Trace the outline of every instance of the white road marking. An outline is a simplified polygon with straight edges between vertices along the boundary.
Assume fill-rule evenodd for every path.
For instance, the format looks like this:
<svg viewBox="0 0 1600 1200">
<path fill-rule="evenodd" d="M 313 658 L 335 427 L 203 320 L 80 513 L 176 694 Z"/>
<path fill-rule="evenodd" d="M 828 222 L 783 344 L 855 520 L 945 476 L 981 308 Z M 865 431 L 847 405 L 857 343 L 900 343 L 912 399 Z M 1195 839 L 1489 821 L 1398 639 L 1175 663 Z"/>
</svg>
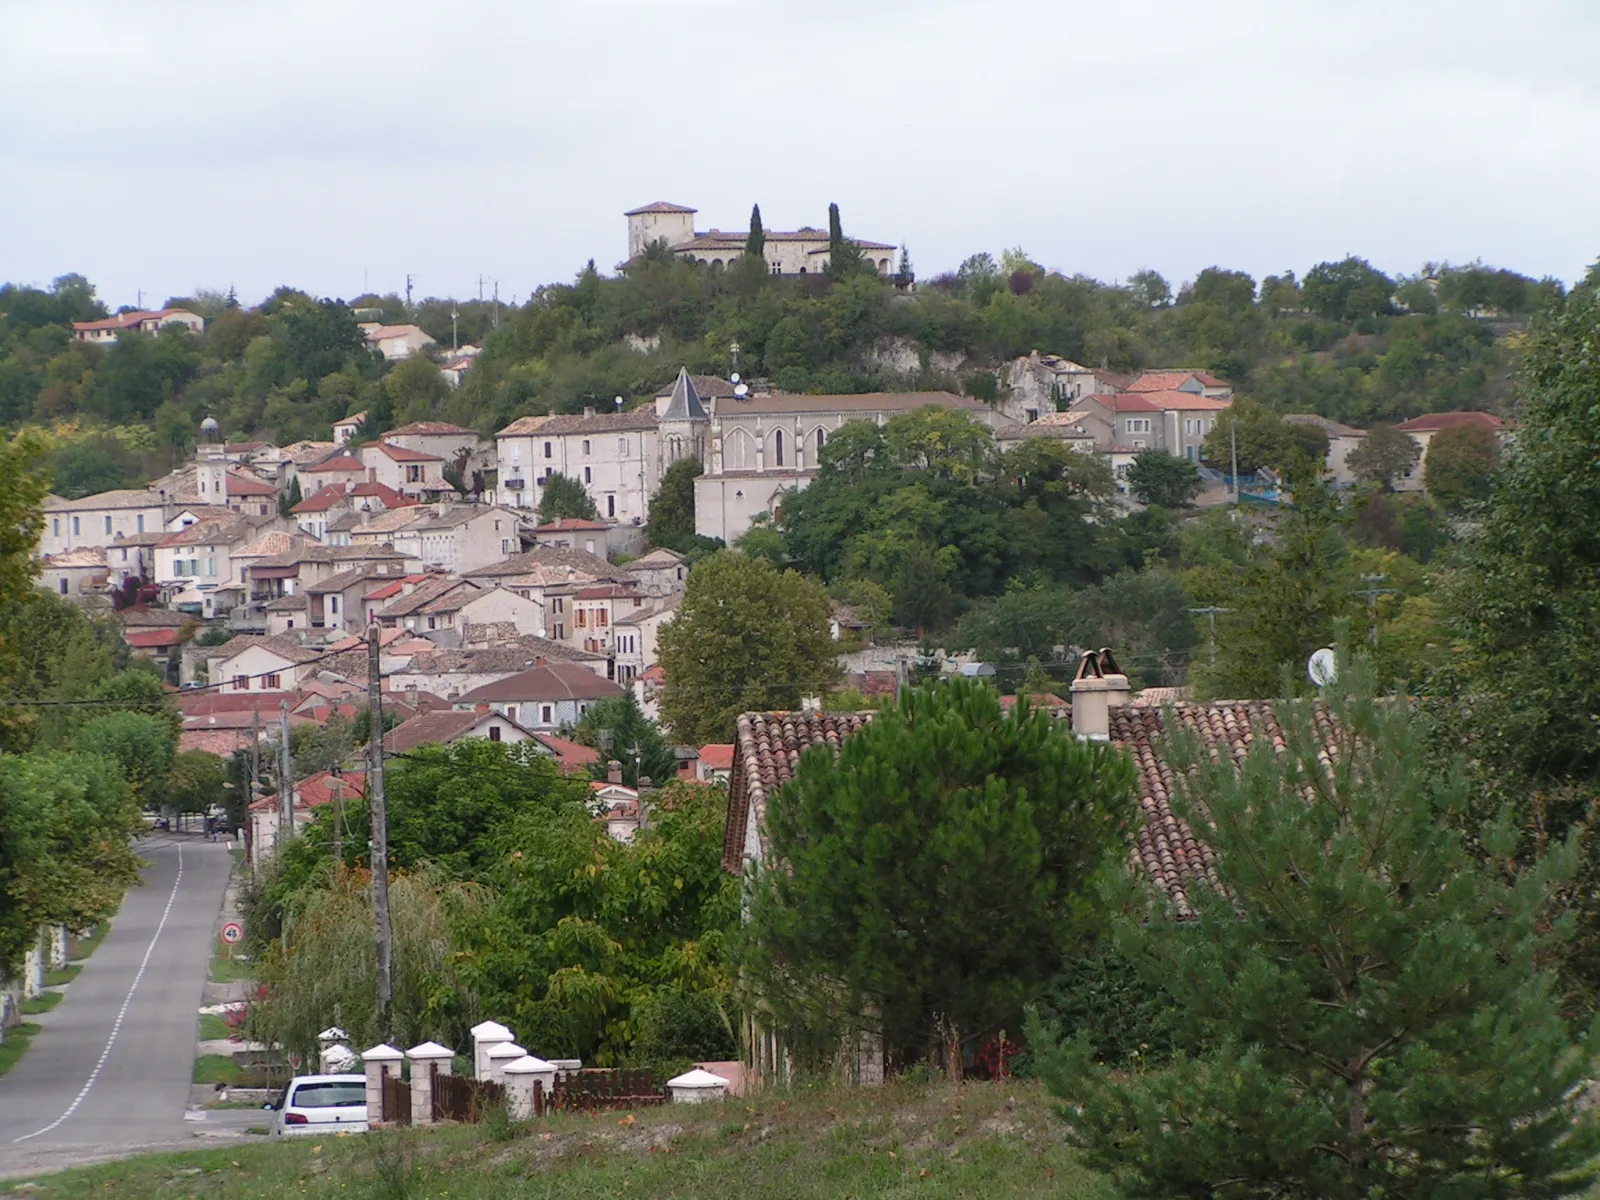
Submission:
<svg viewBox="0 0 1600 1200">
<path fill-rule="evenodd" d="M 50 1124 L 32 1133 L 13 1139 L 13 1145 L 43 1135 L 57 1128 L 75 1112 L 91 1090 L 107 1060 L 134 995 L 169 916 L 183 876 L 182 844 L 177 847 L 178 857 L 178 870 L 172 889 L 160 920 L 133 981 L 114 1022 L 110 1034 L 97 1062 L 83 1087 L 65 1111 Z"/>
</svg>

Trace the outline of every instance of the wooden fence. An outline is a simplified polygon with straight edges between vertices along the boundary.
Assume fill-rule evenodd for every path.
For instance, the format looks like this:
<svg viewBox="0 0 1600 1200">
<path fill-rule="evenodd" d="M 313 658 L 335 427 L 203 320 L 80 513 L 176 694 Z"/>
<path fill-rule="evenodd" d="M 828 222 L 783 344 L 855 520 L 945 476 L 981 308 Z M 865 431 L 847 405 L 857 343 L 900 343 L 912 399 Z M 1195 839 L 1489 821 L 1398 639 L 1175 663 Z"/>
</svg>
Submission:
<svg viewBox="0 0 1600 1200">
<path fill-rule="evenodd" d="M 439 1073 L 436 1065 L 432 1065 L 432 1116 L 434 1121 L 482 1122 L 486 1109 L 505 1102 L 505 1087 L 497 1082 Z"/>
<path fill-rule="evenodd" d="M 558 1077 L 552 1091 L 547 1095 L 540 1084 L 535 1084 L 534 1111 L 536 1116 L 554 1112 L 587 1112 L 640 1107 L 667 1103 L 668 1096 L 654 1081 L 650 1070 L 587 1069 Z"/>
<path fill-rule="evenodd" d="M 411 1094 L 409 1083 L 396 1076 L 385 1075 L 381 1084 L 381 1119 L 387 1123 L 406 1126 L 411 1124 L 412 1115 Z"/>
</svg>

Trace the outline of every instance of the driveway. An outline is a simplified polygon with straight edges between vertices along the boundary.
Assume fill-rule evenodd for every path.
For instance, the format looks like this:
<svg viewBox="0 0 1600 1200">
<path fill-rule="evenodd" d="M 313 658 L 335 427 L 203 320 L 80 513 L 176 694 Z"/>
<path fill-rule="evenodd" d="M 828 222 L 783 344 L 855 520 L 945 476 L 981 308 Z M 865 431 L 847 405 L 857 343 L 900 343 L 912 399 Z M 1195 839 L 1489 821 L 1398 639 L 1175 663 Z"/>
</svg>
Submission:
<svg viewBox="0 0 1600 1200">
<path fill-rule="evenodd" d="M 37 1019 L 44 1027 L 18 1065 L 0 1080 L 0 1178 L 28 1175 L 122 1156 L 144 1148 L 197 1146 L 236 1122 L 185 1121 L 195 1053 L 197 1021 L 221 901 L 232 863 L 224 845 L 202 840 L 161 836 L 143 841 L 138 848 L 145 859 L 144 886 L 130 890 L 107 936 L 50 1014 Z"/>
</svg>

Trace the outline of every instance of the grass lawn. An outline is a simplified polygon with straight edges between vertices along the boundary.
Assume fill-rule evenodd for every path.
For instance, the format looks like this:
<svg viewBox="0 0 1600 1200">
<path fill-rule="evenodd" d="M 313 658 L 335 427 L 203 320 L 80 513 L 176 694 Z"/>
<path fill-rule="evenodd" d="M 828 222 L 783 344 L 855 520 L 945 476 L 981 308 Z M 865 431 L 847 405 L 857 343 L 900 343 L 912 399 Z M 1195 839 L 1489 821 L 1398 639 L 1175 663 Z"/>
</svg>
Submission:
<svg viewBox="0 0 1600 1200">
<path fill-rule="evenodd" d="M 217 1040 L 229 1038 L 233 1035 L 233 1031 L 221 1015 L 213 1014 L 205 1014 L 200 1017 L 198 1036 L 200 1040 Z"/>
<path fill-rule="evenodd" d="M 110 921 L 103 921 L 90 929 L 88 933 L 81 938 L 69 938 L 68 951 L 68 961 L 77 961 L 88 958 L 106 937 L 110 929 Z"/>
<path fill-rule="evenodd" d="M 58 987 L 66 985 L 76 978 L 82 969 L 82 963 L 71 963 L 63 968 L 46 970 L 44 977 L 45 987 Z"/>
<path fill-rule="evenodd" d="M 41 1031 L 41 1026 L 34 1023 L 24 1022 L 5 1030 L 5 1040 L 0 1043 L 0 1077 L 19 1061 L 34 1036 Z"/>
<path fill-rule="evenodd" d="M 483 1125 L 227 1147 L 209 1151 L 151 1156 L 43 1177 L 26 1190 L 32 1200 L 82 1200 L 114 1194 L 121 1200 L 154 1200 L 200 1194 L 211 1200 L 273 1200 L 278 1197 L 485 1200 L 527 1197 L 738 1197 L 742 1200 L 831 1200 L 838 1197 L 1052 1197 L 1061 1200 L 1116 1200 L 1107 1182 L 1081 1167 L 1061 1142 L 1061 1129 L 1041 1089 L 1033 1083 L 893 1085 L 880 1089 L 805 1092 L 693 1106 L 678 1105 L 591 1117 L 565 1116 L 513 1128 L 510 1137 L 493 1141 Z"/>
<path fill-rule="evenodd" d="M 23 1015 L 35 1015 L 49 1012 L 62 1000 L 64 993 L 51 991 L 47 991 L 41 996 L 23 1001 L 22 1009 Z"/>
<path fill-rule="evenodd" d="M 210 980 L 221 983 L 251 979 L 251 964 L 246 960 L 228 957 L 226 949 L 218 949 L 212 956 L 210 967 Z"/>
<path fill-rule="evenodd" d="M 198 1057 L 194 1063 L 193 1082 L 197 1084 L 232 1084 L 238 1081 L 243 1072 L 230 1055 L 206 1054 Z"/>
</svg>

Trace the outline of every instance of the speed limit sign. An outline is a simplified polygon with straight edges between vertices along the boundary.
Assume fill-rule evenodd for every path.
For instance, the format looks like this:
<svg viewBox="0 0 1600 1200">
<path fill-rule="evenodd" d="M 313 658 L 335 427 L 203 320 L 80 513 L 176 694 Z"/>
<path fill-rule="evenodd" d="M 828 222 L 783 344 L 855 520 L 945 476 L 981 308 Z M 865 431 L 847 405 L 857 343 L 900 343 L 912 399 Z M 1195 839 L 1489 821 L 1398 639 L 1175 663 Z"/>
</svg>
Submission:
<svg viewBox="0 0 1600 1200">
<path fill-rule="evenodd" d="M 228 921 L 221 927 L 221 937 L 224 942 L 230 945 L 236 944 L 242 941 L 244 932 L 241 924 L 236 921 Z"/>
</svg>

